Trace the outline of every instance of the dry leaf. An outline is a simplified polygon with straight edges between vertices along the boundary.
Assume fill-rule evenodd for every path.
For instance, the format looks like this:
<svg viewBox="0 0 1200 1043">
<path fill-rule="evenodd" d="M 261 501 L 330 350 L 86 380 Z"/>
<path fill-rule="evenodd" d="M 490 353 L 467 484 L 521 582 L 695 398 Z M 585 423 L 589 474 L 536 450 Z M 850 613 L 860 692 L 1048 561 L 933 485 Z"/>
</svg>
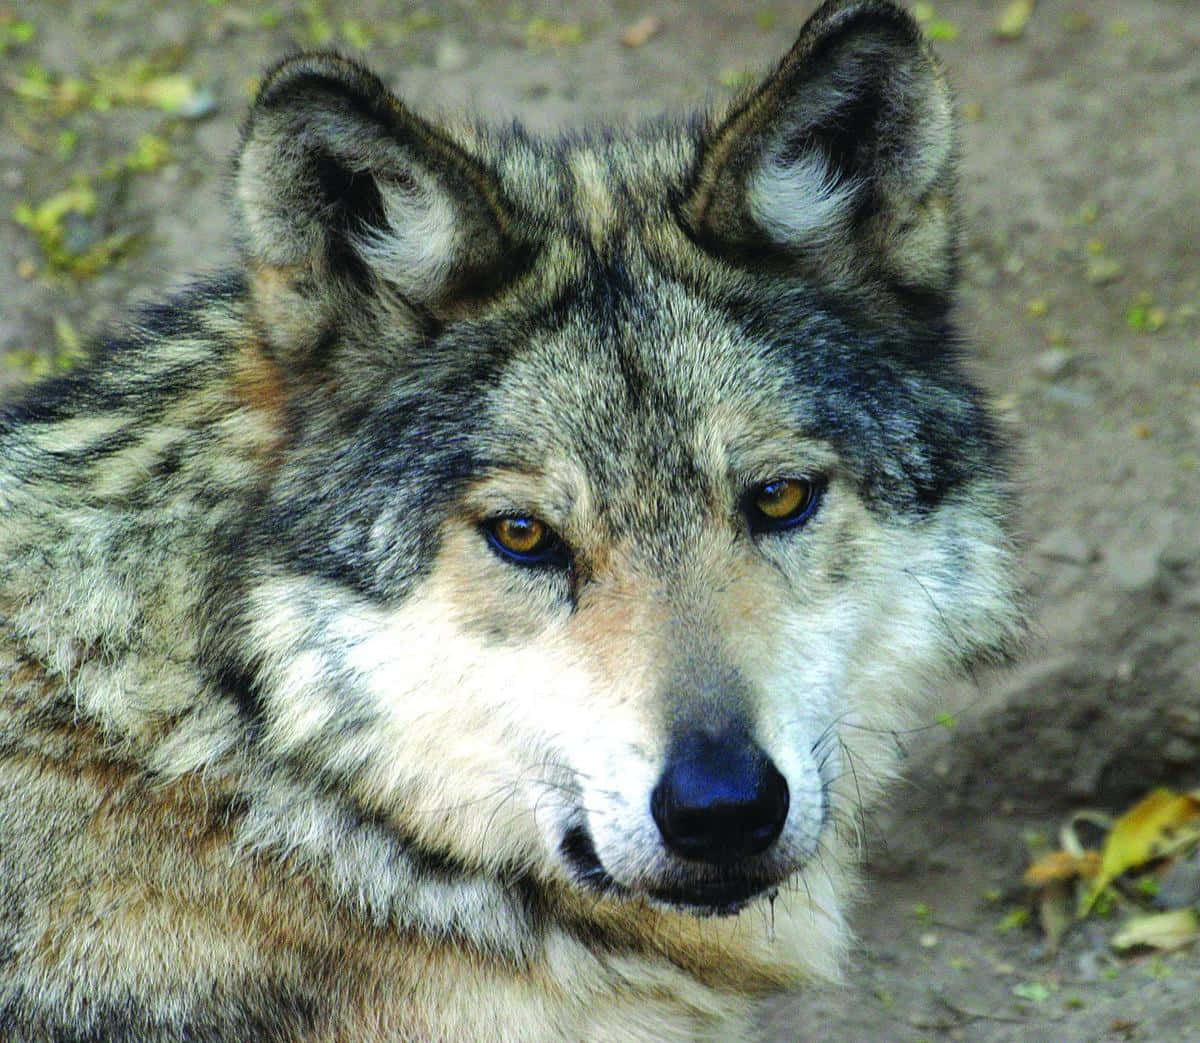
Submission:
<svg viewBox="0 0 1200 1043">
<path fill-rule="evenodd" d="M 1101 869 L 1101 859 L 1099 853 L 1094 851 L 1084 851 L 1078 854 L 1060 850 L 1047 853 L 1036 860 L 1026 871 L 1023 878 L 1025 884 L 1034 887 L 1044 887 L 1055 882 L 1066 882 L 1079 877 L 1094 877 Z"/>
<path fill-rule="evenodd" d="M 1190 944 L 1200 938 L 1200 923 L 1195 910 L 1189 908 L 1162 913 L 1136 917 L 1128 921 L 1113 938 L 1111 943 L 1114 948 L 1122 952 L 1134 948 L 1145 947 L 1163 951 L 1178 949 Z"/>
<path fill-rule="evenodd" d="M 621 37 L 621 42 L 625 47 L 636 48 L 641 47 L 663 30 L 663 21 L 654 15 L 647 15 L 636 22 L 624 31 Z"/>
<path fill-rule="evenodd" d="M 1081 912 L 1086 913 L 1103 890 L 1124 872 L 1179 849 L 1182 831 L 1185 841 L 1200 833 L 1200 800 L 1195 793 L 1178 794 L 1166 789 L 1157 789 L 1115 821 L 1104 845 L 1101 868 L 1083 902 Z"/>
</svg>

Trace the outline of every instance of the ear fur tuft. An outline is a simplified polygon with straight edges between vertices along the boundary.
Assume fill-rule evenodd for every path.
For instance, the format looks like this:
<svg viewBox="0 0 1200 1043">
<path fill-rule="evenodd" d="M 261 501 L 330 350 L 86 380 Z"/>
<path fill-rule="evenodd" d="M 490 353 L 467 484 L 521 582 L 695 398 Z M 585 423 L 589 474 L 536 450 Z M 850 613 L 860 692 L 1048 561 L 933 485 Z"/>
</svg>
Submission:
<svg viewBox="0 0 1200 1043">
<path fill-rule="evenodd" d="M 334 54 L 306 54 L 285 60 L 267 74 L 245 125 L 234 182 L 245 250 L 253 270 L 268 273 L 278 314 L 292 305 L 309 314 L 334 305 L 339 295 L 387 287 L 392 294 L 432 313 L 460 298 L 477 294 L 497 280 L 513 247 L 508 233 L 513 221 L 490 172 L 447 132 L 413 114 L 368 70 Z M 324 302 L 278 299 L 303 282 L 316 287 Z"/>
<path fill-rule="evenodd" d="M 814 14 L 781 64 L 709 133 L 696 175 L 694 190 L 682 208 L 683 222 L 702 243 L 747 265 L 782 255 L 801 265 L 819 255 L 826 274 L 842 284 L 880 283 L 922 296 L 948 296 L 953 282 L 954 227 L 952 199 L 955 152 L 951 100 L 941 68 L 909 14 L 885 0 L 830 0 Z"/>
</svg>

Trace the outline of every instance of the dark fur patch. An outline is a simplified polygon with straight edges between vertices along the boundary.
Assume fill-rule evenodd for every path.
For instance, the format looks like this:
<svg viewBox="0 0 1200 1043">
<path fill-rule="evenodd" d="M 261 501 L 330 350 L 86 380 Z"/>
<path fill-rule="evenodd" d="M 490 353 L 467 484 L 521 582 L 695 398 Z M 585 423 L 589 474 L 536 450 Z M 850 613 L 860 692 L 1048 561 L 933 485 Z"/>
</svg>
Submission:
<svg viewBox="0 0 1200 1043">
<path fill-rule="evenodd" d="M 292 986 L 266 984 L 258 980 L 247 987 L 243 998 L 196 996 L 194 1013 L 169 1019 L 157 1016 L 132 997 L 123 1002 L 115 999 L 87 1004 L 82 1017 L 75 1011 L 47 1009 L 23 989 L 0 1004 L 0 1037 L 9 1043 L 144 1043 L 148 1040 L 182 1040 L 191 1043 L 228 1043 L 232 1040 L 252 1040 L 264 1043 L 288 1043 L 316 1027 L 321 1000 Z"/>
</svg>

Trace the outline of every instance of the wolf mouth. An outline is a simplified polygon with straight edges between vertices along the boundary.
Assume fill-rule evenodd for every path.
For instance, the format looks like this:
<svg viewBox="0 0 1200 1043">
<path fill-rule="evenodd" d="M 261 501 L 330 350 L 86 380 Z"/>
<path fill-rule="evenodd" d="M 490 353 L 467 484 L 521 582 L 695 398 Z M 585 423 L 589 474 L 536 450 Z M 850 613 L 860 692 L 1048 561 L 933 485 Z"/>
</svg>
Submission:
<svg viewBox="0 0 1200 1043">
<path fill-rule="evenodd" d="M 647 894 L 656 901 L 698 915 L 729 916 L 738 914 L 750 902 L 757 897 L 776 894 L 778 881 L 741 877 L 743 878 L 715 880 L 691 883 L 686 886 L 676 886 L 651 890 Z"/>
<path fill-rule="evenodd" d="M 716 879 L 669 882 L 662 886 L 645 889 L 644 894 L 655 902 L 702 916 L 735 916 L 752 900 L 765 894 L 773 894 L 781 882 L 773 876 L 755 875 L 726 875 Z M 634 890 L 617 882 L 605 868 L 598 855 L 592 838 L 586 827 L 579 825 L 568 830 L 559 847 L 576 880 L 596 892 L 628 896 L 636 894 Z"/>
<path fill-rule="evenodd" d="M 596 891 L 628 893 L 608 872 L 599 858 L 592 838 L 586 827 L 579 825 L 570 828 L 564 836 L 560 846 L 561 852 L 579 882 Z"/>
</svg>

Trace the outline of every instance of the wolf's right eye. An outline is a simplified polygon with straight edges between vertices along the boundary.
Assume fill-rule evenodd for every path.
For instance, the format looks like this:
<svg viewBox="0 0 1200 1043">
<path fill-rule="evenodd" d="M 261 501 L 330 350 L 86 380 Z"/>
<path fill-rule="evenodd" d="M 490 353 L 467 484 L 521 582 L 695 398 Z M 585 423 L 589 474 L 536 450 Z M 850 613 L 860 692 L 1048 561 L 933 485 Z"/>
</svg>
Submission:
<svg viewBox="0 0 1200 1043">
<path fill-rule="evenodd" d="M 745 512 L 753 532 L 768 532 L 791 528 L 801 525 L 813 516 L 819 504 L 824 485 L 819 479 L 789 478 L 774 479 L 754 487 L 745 499 Z"/>
<path fill-rule="evenodd" d="M 514 515 L 494 518 L 484 523 L 483 530 L 489 542 L 501 557 L 519 564 L 528 565 L 560 565 L 566 562 L 566 551 L 561 539 L 548 525 L 536 518 L 529 516 Z"/>
</svg>

